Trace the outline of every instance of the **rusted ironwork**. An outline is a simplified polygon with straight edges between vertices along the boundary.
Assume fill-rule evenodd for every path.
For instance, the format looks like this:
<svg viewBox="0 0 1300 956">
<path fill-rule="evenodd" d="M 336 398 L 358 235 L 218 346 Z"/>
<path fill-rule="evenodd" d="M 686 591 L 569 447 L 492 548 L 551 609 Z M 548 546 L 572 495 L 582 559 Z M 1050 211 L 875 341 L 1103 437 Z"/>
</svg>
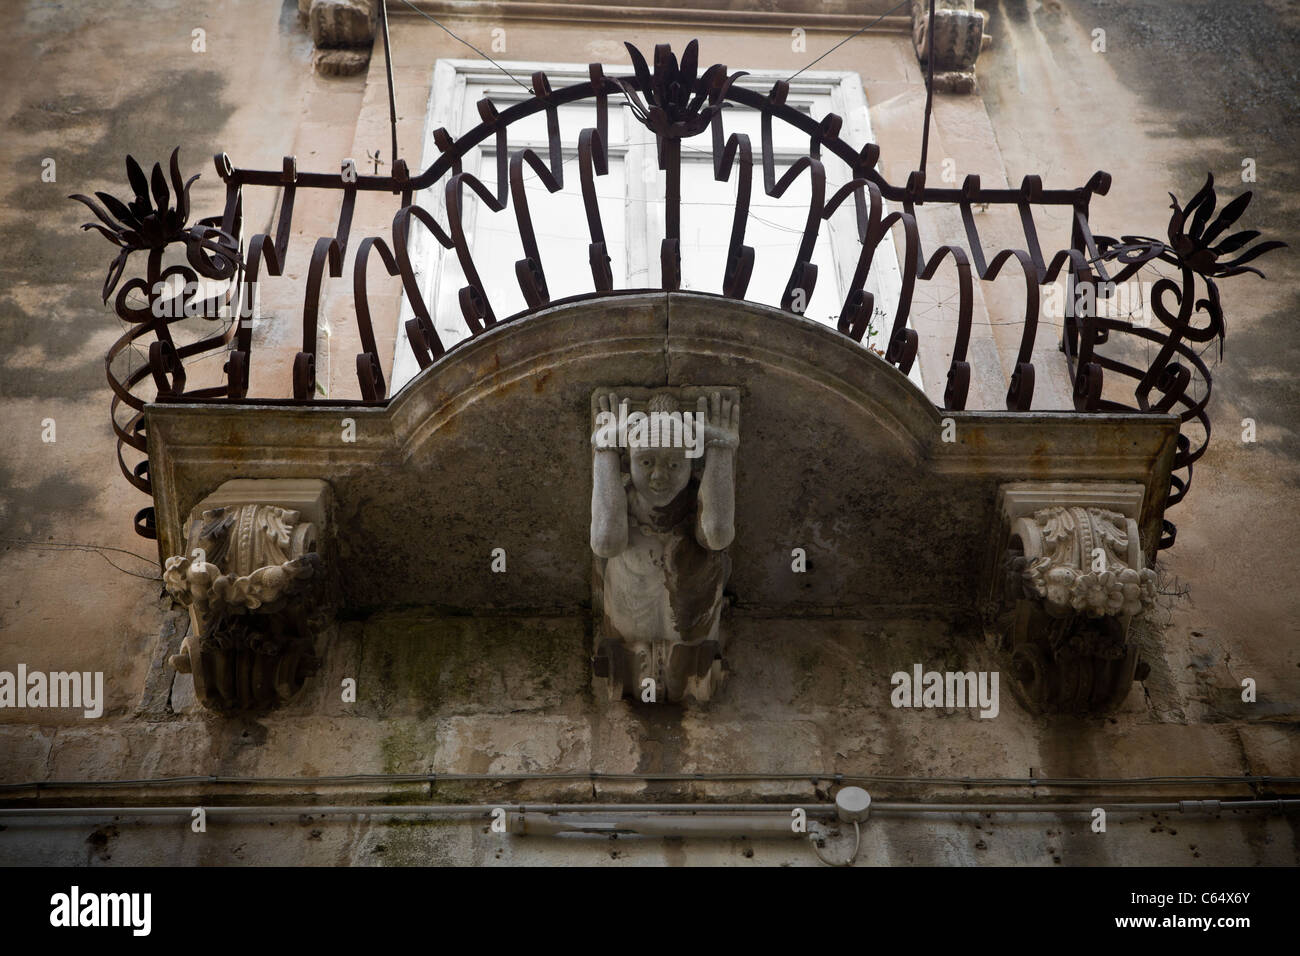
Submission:
<svg viewBox="0 0 1300 956">
<path fill-rule="evenodd" d="M 190 186 L 198 176 L 182 179 L 177 148 L 170 158 L 171 191 L 160 164 L 155 164 L 149 179 L 132 156 L 126 158 L 127 175 L 135 198 L 126 204 L 106 192 L 95 193 L 99 202 L 79 193 L 70 197 L 87 205 L 99 220 L 82 226 L 99 232 L 121 249 L 106 274 L 102 292 L 105 303 L 117 288 L 113 306 L 128 328 L 108 350 L 105 362 L 108 380 L 114 394 L 109 413 L 118 439 L 118 465 L 131 485 L 152 495 L 143 415 L 144 399 L 136 393 L 137 386 L 151 376 L 159 398 L 165 399 L 186 393 L 185 359 L 223 346 L 232 339 L 233 325 L 223 333 L 177 348 L 169 326 L 197 312 L 211 311 L 216 297 L 203 299 L 199 278 L 230 280 L 240 273 L 238 230 L 241 206 L 238 199 L 228 211 L 233 231 L 222 231 L 213 217 L 188 227 Z M 156 337 L 148 346 L 148 361 L 121 377 L 115 372 L 114 360 L 150 332 Z M 132 253 L 147 252 L 145 276 L 132 278 L 117 287 Z M 152 506 L 136 512 L 135 528 L 143 537 L 157 537 Z M 184 244 L 188 265 L 162 266 L 164 250 L 177 241 Z M 189 390 L 193 398 L 217 398 L 224 388 Z M 124 445 L 147 456 L 130 466 L 124 455 Z M 123 422 L 118 411 L 122 404 L 133 412 Z M 178 291 L 173 279 L 181 280 Z"/>
<path fill-rule="evenodd" d="M 1204 432 L 1201 441 L 1193 447 L 1194 432 L 1180 429 L 1173 469 L 1171 488 L 1165 507 L 1177 505 L 1188 492 L 1194 464 L 1208 448 L 1211 426 L 1206 410 L 1211 390 L 1211 372 L 1193 345 L 1218 341 L 1221 355 L 1226 331 L 1220 295 L 1215 279 L 1250 273 L 1263 277 L 1261 270 L 1245 264 L 1287 243 L 1269 240 L 1250 246 L 1261 234 L 1255 230 L 1244 230 L 1225 237 L 1212 246 L 1242 215 L 1253 197 L 1249 190 L 1229 202 L 1211 223 L 1217 200 L 1212 174 L 1184 209 L 1171 193 L 1173 214 L 1167 228 L 1168 243 L 1142 236 L 1094 237 L 1088 246 L 1098 273 L 1097 295 L 1103 295 L 1155 260 L 1177 267 L 1181 279 L 1159 278 L 1153 285 L 1150 307 L 1167 332 L 1088 314 L 1088 309 L 1067 310 L 1064 349 L 1070 360 L 1076 406 L 1083 410 L 1125 411 L 1135 407 L 1101 398 L 1103 369 L 1135 379 L 1136 408 L 1142 411 L 1176 412 L 1184 425 L 1195 421 Z M 1095 346 L 1106 342 L 1112 332 L 1160 345 L 1145 370 L 1095 351 Z M 1166 519 L 1159 548 L 1172 546 L 1177 529 Z M 1192 389 L 1194 370 L 1204 383 L 1204 392 L 1198 399 Z M 1103 263 L 1113 262 L 1121 268 L 1112 279 L 1105 274 Z M 1197 278 L 1205 287 L 1206 297 L 1197 299 Z M 1205 323 L 1197 326 L 1198 313 L 1204 315 Z M 1166 297 L 1172 297 L 1173 309 L 1166 305 Z"/>
<path fill-rule="evenodd" d="M 578 168 L 588 229 L 592 295 L 617 294 L 595 184 L 607 171 L 609 96 L 624 96 L 634 117 L 656 136 L 656 162 L 665 175 L 665 232 L 660 252 L 663 289 L 678 289 L 681 281 L 680 172 L 682 141 L 710 131 L 714 180 L 737 184 L 721 295 L 744 300 L 755 265 L 755 250 L 744 242 L 753 187 L 754 148 L 747 134 L 725 129 L 728 108 L 743 107 L 760 113 L 759 159 L 764 194 L 779 199 L 803 176 L 809 182 L 809 205 L 779 306 L 793 313 L 809 300 L 818 278 L 812 256 L 822 224 L 851 197 L 861 250 L 838 317 L 837 330 L 861 343 L 876 303 L 865 287 L 882 243 L 895 229 L 902 232 L 901 288 L 883 358 L 906 374 L 917 359 L 918 334 L 907 326 L 917 281 L 933 282 L 946 262 L 955 273 L 958 303 L 943 408 L 965 409 L 972 373 L 968 354 L 976 279 L 991 282 L 1017 266 L 1024 288 L 1023 331 L 1005 402 L 1010 411 L 1033 408 L 1040 287 L 1064 277 L 1069 285 L 1062 341 L 1079 411 L 1172 411 L 1208 430 L 1209 369 L 1191 347 L 1224 333 L 1216 279 L 1255 270 L 1244 263 L 1282 244 L 1268 241 L 1220 266 L 1218 258 L 1241 250 L 1259 234 L 1245 231 L 1209 246 L 1245 210 L 1250 193 L 1231 202 L 1212 225 L 1212 181 L 1183 210 L 1175 203 L 1168 244 L 1140 237 L 1093 237 L 1089 225 L 1089 203 L 1109 190 L 1110 176 L 1101 171 L 1076 189 L 1046 189 L 1038 176 L 1026 176 L 1018 188 L 987 189 L 972 175 L 958 187 L 928 187 L 923 169 L 913 172 L 904 186 L 888 183 L 876 169 L 880 149 L 872 142 L 856 148 L 840 138 L 842 119 L 833 113 L 816 120 L 786 103 L 790 84 L 779 80 L 766 94 L 745 87 L 721 64 L 698 70 L 698 44 L 692 40 L 679 61 L 666 44 L 656 47 L 652 66 L 629 44 L 633 76 L 609 77 L 594 63 L 586 81 L 553 90 L 544 71 L 533 74 L 531 97 L 500 111 L 486 98 L 477 104 L 481 123 L 458 138 L 440 128 L 433 137 L 441 156 L 415 177 L 398 158 L 387 175 L 300 172 L 290 156 L 279 170 L 236 169 L 224 153 L 214 159 L 227 191 L 224 214 L 187 227 L 188 193 L 173 152 L 172 179 L 177 205 L 172 209 L 161 168 L 154 167 L 152 204 L 147 180 L 131 158 L 127 173 L 137 199 L 128 206 L 100 192 L 106 211 L 84 196 L 104 225 L 88 223 L 122 248 L 105 283 L 105 300 L 121 275 L 130 251 L 149 250 L 147 275 L 123 285 L 114 307 L 134 327 L 109 350 L 108 365 L 122 470 L 137 488 L 150 492 L 146 462 L 128 469 L 120 446 L 146 451 L 139 385 L 151 377 L 164 401 L 244 401 L 248 398 L 253 294 L 263 274 L 282 275 L 298 190 L 319 189 L 343 193 L 336 230 L 314 242 L 305 291 L 301 344 L 291 375 L 293 402 L 316 403 L 316 347 L 323 281 L 342 275 L 357 194 L 384 191 L 398 197 L 390 238 L 365 237 L 354 255 L 353 298 L 362 350 L 355 361 L 363 402 L 388 401 L 368 300 L 367 268 L 373 252 L 399 280 L 414 315 L 404 331 L 422 369 L 447 354 L 417 280 L 411 252 L 412 229 L 418 224 L 455 255 L 467 280 L 457 299 L 471 339 L 497 324 L 546 307 L 553 302 L 525 191 L 529 169 L 550 193 L 564 188 L 559 108 L 590 100 L 595 122 L 578 135 Z M 466 209 L 472 196 L 493 216 L 512 208 L 524 253 L 514 269 L 527 308 L 517 316 L 499 317 L 486 291 L 466 235 Z M 189 282 L 199 276 L 227 281 L 223 301 L 238 305 L 227 329 L 179 349 L 154 309 L 172 275 Z M 1155 259 L 1177 266 L 1184 281 L 1157 281 L 1153 305 L 1167 332 L 1073 308 L 1081 297 L 1093 303 Z M 986 252 L 973 214 L 976 205 L 1015 206 L 1024 246 Z M 946 243 L 925 254 L 917 225 L 917 209 L 927 203 L 960 210 L 966 243 Z M 243 191 L 262 187 L 282 190 L 275 236 L 242 234 Z M 183 359 L 228 347 L 225 386 L 186 390 Z M 1069 246 L 1046 257 L 1034 217 L 1034 207 L 1068 207 L 1072 222 Z M 1160 345 L 1145 371 L 1097 351 L 1116 333 Z M 808 152 L 782 171 L 776 167 L 773 128 L 777 121 L 808 136 Z M 511 126 L 538 113 L 546 114 L 546 158 L 530 148 L 510 149 Z M 1193 464 L 1205 450 L 1182 433 L 1168 504 L 1185 496 Z M 151 331 L 155 335 L 147 365 L 122 377 L 114 373 L 114 358 Z M 463 157 L 490 140 L 495 149 L 494 184 L 463 170 Z M 1106 370 L 1137 380 L 1131 403 L 1102 395 Z M 440 184 L 446 201 L 446 225 L 412 199 L 416 192 Z M 824 154 L 846 163 L 851 179 L 828 197 Z M 183 241 L 191 267 L 161 268 L 162 251 Z M 151 508 L 136 517 L 139 532 L 152 537 Z M 1193 370 L 1205 384 L 1203 397 L 1191 397 Z M 1209 298 L 1195 301 L 1195 277 L 1206 283 Z M 123 424 L 116 419 L 119 402 L 136 412 Z M 145 296 L 147 309 L 127 302 L 128 291 Z M 1173 543 L 1173 527 L 1167 523 L 1158 548 Z M 1191 324 L 1196 311 L 1207 313 L 1207 326 Z M 1105 273 L 1106 262 L 1121 267 L 1113 280 Z"/>
</svg>

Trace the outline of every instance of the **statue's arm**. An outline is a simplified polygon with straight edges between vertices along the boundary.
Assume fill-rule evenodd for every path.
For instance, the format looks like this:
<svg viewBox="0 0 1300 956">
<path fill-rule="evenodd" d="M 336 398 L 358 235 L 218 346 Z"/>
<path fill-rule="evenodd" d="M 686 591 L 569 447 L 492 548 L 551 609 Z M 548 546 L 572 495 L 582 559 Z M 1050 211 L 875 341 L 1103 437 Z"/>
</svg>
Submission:
<svg viewBox="0 0 1300 956">
<path fill-rule="evenodd" d="M 607 558 L 620 554 L 628 546 L 628 509 L 627 494 L 622 479 L 618 444 L 611 444 L 608 432 L 599 426 L 593 436 L 593 479 L 590 542 L 592 550 L 598 557 Z M 614 396 L 601 396 L 598 401 L 600 410 L 607 413 L 617 404 Z"/>
<path fill-rule="evenodd" d="M 628 539 L 627 495 L 622 480 L 618 450 L 595 450 L 593 465 L 592 515 L 591 524 L 591 548 L 598 557 L 609 558 L 621 553 L 626 548 Z"/>
<path fill-rule="evenodd" d="M 739 438 L 739 406 L 714 393 L 710 404 L 703 397 L 699 401 L 699 415 L 702 419 L 708 409 L 708 422 L 705 432 L 706 460 L 699 492 L 699 505 L 696 527 L 696 537 L 701 546 L 716 551 L 727 549 L 734 537 L 734 457 Z"/>
</svg>

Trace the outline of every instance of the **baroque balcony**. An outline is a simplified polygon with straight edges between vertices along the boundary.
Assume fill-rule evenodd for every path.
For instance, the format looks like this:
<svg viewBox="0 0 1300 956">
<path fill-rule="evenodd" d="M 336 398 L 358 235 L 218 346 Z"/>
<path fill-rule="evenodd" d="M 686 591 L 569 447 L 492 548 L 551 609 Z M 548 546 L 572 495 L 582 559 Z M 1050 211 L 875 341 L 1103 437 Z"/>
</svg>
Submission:
<svg viewBox="0 0 1300 956">
<path fill-rule="evenodd" d="M 223 153 L 214 162 L 227 191 L 223 213 L 189 224 L 188 191 L 176 154 L 149 177 L 128 157 L 133 202 L 82 197 L 101 221 L 89 224 L 122 248 L 102 290 L 129 327 L 107 359 L 122 472 L 153 501 L 135 516 L 138 533 L 157 540 L 170 592 L 192 608 L 191 634 L 174 665 L 191 673 L 204 704 L 224 712 L 263 708 L 292 697 L 313 672 L 336 616 L 417 604 L 447 614 L 499 612 L 592 616 L 592 672 L 613 698 L 636 697 L 647 679 L 668 699 L 708 700 L 726 671 L 728 615 L 921 617 L 996 640 L 1029 710 L 1095 712 L 1116 706 L 1144 669 L 1131 629 L 1154 599 L 1156 555 L 1176 540 L 1167 512 L 1183 498 L 1208 440 L 1210 373 L 1197 348 L 1224 336 L 1217 279 L 1257 270 L 1246 263 L 1280 245 L 1228 229 L 1246 211 L 1248 192 L 1218 212 L 1212 180 L 1184 207 L 1175 199 L 1166 239 L 1093 236 L 1088 210 L 1110 187 L 1105 172 L 1074 188 L 1048 188 L 1034 175 L 1015 188 L 929 183 L 919 170 L 897 185 L 878 172 L 878 147 L 844 141 L 838 115 L 815 119 L 789 105 L 787 81 L 760 92 L 720 64 L 700 71 L 695 42 L 678 58 L 664 45 L 647 61 L 630 45 L 631 75 L 618 77 L 593 63 L 587 81 L 553 89 L 544 71 L 533 75 L 528 98 L 503 110 L 481 101 L 481 123 L 458 137 L 437 130 L 438 159 L 415 175 L 398 159 L 389 175 L 366 174 L 349 161 L 336 173 L 237 168 Z M 643 596 L 604 547 L 602 513 L 627 516 L 621 493 L 650 495 L 627 460 L 617 464 L 594 439 L 608 396 L 666 414 L 700 408 L 710 446 L 671 508 L 697 508 L 699 554 L 646 552 L 667 563 L 664 603 L 676 625 L 634 634 Z M 616 288 L 598 183 L 607 175 L 610 100 L 625 101 L 651 137 L 665 212 L 657 288 Z M 336 227 L 313 244 L 301 297 L 301 346 L 288 364 L 269 358 L 282 390 L 250 395 L 261 284 L 285 281 L 296 199 L 304 189 L 338 197 Z M 567 172 L 558 111 L 577 103 L 590 110 L 575 153 L 588 232 L 589 293 L 553 298 L 547 278 L 566 265 L 549 258 L 529 207 L 528 184 L 559 192 Z M 733 208 L 715 227 L 727 250 L 712 292 L 683 286 L 682 150 L 708 151 L 719 196 Z M 498 315 L 466 234 L 470 214 L 512 221 L 523 252 L 513 271 L 527 308 Z M 832 328 L 804 315 L 819 278 L 813 250 L 832 216 L 850 213 L 860 251 Z M 995 282 L 1022 289 L 1021 341 L 1011 368 L 979 361 L 971 345 L 980 286 Z M 779 264 L 745 242 L 753 202 L 798 188 L 809 194 L 804 225 Z M 454 253 L 466 283 L 456 296 L 467 338 L 444 343 L 417 252 L 429 239 Z M 403 292 L 406 343 L 421 371 L 394 392 L 374 321 L 385 308 L 372 259 Z M 321 341 L 330 335 L 356 342 L 356 398 L 320 394 Z M 1149 275 L 1158 328 L 1116 317 L 1107 305 L 1121 284 Z M 1015 209 L 1024 240 L 1017 248 L 985 249 L 978 221 L 987 207 Z M 351 227 L 359 199 L 392 198 L 392 232 L 354 240 Z M 279 189 L 275 234 L 244 229 L 245 198 Z M 939 343 L 917 331 L 913 304 L 926 295 L 945 303 L 946 339 Z M 1065 287 L 1058 356 L 1042 351 L 1044 295 Z M 926 249 L 918 221 L 929 213 L 961 223 L 962 236 Z M 746 297 L 756 273 L 780 268 L 783 290 L 775 307 Z M 512 148 L 511 133 L 532 116 L 545 120 L 547 149 Z M 171 328 L 193 316 L 220 316 L 217 333 L 181 344 Z M 487 181 L 461 168 L 467 154 L 490 143 L 496 168 Z M 918 360 L 943 369 L 942 399 L 934 402 L 916 380 Z M 807 138 L 806 152 L 791 163 L 778 158 L 779 129 Z M 758 141 L 728 125 L 738 110 L 758 115 Z M 149 336 L 148 363 L 124 372 L 121 357 Z M 1069 224 L 1069 236 L 1040 236 L 1042 210 Z M 121 282 L 131 251 L 148 252 L 146 274 Z M 327 296 L 327 280 L 345 278 L 350 251 L 352 296 Z M 651 518 L 641 537 L 669 534 Z"/>
</svg>

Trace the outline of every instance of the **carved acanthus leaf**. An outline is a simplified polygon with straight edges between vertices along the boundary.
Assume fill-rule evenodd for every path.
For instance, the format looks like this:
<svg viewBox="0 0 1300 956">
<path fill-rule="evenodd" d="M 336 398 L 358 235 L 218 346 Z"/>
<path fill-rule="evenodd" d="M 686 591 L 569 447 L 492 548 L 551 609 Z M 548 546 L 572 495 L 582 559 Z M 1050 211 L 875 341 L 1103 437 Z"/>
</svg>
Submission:
<svg viewBox="0 0 1300 956">
<path fill-rule="evenodd" d="M 186 553 L 167 559 L 163 576 L 165 587 L 175 600 L 190 608 L 192 629 L 171 661 L 179 672 L 193 674 L 196 695 L 206 707 L 224 713 L 263 709 L 290 699 L 319 664 L 314 652 L 316 637 L 327 624 L 324 581 L 325 561 L 317 551 L 316 526 L 298 511 L 264 503 L 246 503 L 192 512 Z"/>
<path fill-rule="evenodd" d="M 1155 598 L 1155 573 L 1146 567 L 1130 565 L 1132 549 L 1126 519 L 1120 514 L 1099 508 L 1055 507 L 1038 510 L 1031 519 L 1036 525 L 1043 544 L 1042 554 L 1026 555 L 1018 568 L 1026 590 L 1044 600 L 1049 607 L 1061 612 L 1069 610 L 1091 617 L 1112 616 L 1133 616 L 1152 606 Z"/>
<path fill-rule="evenodd" d="M 202 512 L 200 532 L 190 554 L 169 557 L 164 568 L 164 585 L 178 603 L 194 608 L 202 620 L 227 611 L 270 611 L 285 599 L 301 592 L 320 571 L 322 558 L 314 551 L 315 529 L 311 523 L 301 522 L 299 512 L 264 504 L 249 504 L 234 508 L 222 508 Z"/>
</svg>

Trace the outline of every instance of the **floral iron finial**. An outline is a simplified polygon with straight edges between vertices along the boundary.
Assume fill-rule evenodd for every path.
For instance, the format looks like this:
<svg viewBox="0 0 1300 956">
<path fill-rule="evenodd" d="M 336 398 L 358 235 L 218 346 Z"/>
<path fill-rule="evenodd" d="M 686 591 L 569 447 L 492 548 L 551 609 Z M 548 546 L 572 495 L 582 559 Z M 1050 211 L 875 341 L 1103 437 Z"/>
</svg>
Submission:
<svg viewBox="0 0 1300 956">
<path fill-rule="evenodd" d="M 1212 286 L 1211 280 L 1249 272 L 1264 277 L 1259 269 L 1245 264 L 1270 251 L 1288 246 L 1284 241 L 1265 241 L 1247 250 L 1247 246 L 1262 234 L 1256 230 L 1245 230 L 1226 237 L 1216 245 L 1210 245 L 1241 217 L 1252 199 L 1252 191 L 1246 191 L 1224 206 L 1212 224 L 1209 220 L 1217 205 L 1212 173 L 1208 174 L 1206 182 L 1184 209 L 1170 192 L 1172 213 L 1167 230 L 1168 243 L 1150 237 L 1125 235 L 1120 241 L 1104 236 L 1095 237 L 1103 259 L 1119 261 L 1124 266 L 1133 267 L 1157 259 L 1199 275 Z M 1242 253 L 1230 261 L 1221 263 L 1219 259 L 1233 253 Z"/>
<path fill-rule="evenodd" d="M 1215 210 L 1216 200 L 1212 174 L 1208 174 L 1206 183 L 1183 210 L 1171 192 L 1173 214 L 1168 227 L 1169 244 L 1180 264 L 1184 264 L 1194 272 L 1206 278 L 1220 278 L 1251 272 L 1263 277 L 1259 268 L 1244 266 L 1250 261 L 1274 249 L 1286 247 L 1286 242 L 1266 240 L 1228 262 L 1220 263 L 1220 258 L 1243 250 L 1262 234 L 1256 230 L 1246 230 L 1229 235 L 1216 246 L 1210 245 L 1241 217 L 1251 200 L 1252 192 L 1248 190 L 1227 204 L 1211 224 L 1208 220 Z"/>
<path fill-rule="evenodd" d="M 1183 271 L 1182 289 L 1170 279 L 1160 279 L 1153 287 L 1152 310 L 1178 337 L 1201 342 L 1217 337 L 1222 345 L 1226 329 L 1218 288 L 1214 280 L 1249 273 L 1264 277 L 1260 269 L 1245 264 L 1270 251 L 1288 246 L 1285 242 L 1270 240 L 1245 248 L 1262 234 L 1256 230 L 1242 230 L 1211 245 L 1241 217 L 1253 197 L 1249 190 L 1229 202 L 1211 222 L 1217 204 L 1212 173 L 1205 183 L 1184 209 L 1171 192 L 1173 214 L 1168 222 L 1167 242 L 1144 236 L 1125 235 L 1119 240 L 1104 236 L 1095 237 L 1099 252 L 1098 259 L 1117 261 L 1123 268 L 1112 280 L 1122 282 L 1147 263 L 1157 259 Z M 1210 323 L 1201 329 L 1191 324 L 1194 307 L 1207 315 Z M 1205 283 L 1207 298 L 1197 299 L 1193 293 L 1196 275 Z M 1175 309 L 1166 308 L 1162 298 L 1166 292 L 1173 295 Z M 1236 253 L 1236 257 L 1222 263 L 1221 258 Z"/>
<path fill-rule="evenodd" d="M 687 46 L 679 63 L 669 44 L 658 44 L 655 49 L 653 74 L 638 49 L 629 43 L 624 43 L 631 57 L 636 82 L 616 78 L 638 120 L 660 138 L 683 139 L 696 135 L 706 129 L 713 117 L 723 106 L 722 101 L 731 85 L 745 73 L 739 72 L 729 75 L 724 64 L 714 64 L 697 77 L 698 41 L 692 40 Z"/>
<path fill-rule="evenodd" d="M 100 221 L 83 224 L 82 229 L 96 229 L 121 250 L 109 267 L 103 288 L 103 298 L 106 302 L 121 278 L 130 254 L 137 251 L 160 252 L 173 242 L 185 242 L 188 262 L 203 276 L 214 279 L 230 278 L 237 266 L 238 249 L 235 240 L 216 228 L 216 219 L 204 219 L 198 226 L 187 228 L 189 213 L 189 190 L 197 175 L 184 182 L 179 169 L 179 150 L 177 146 L 170 157 L 171 192 L 160 164 L 155 163 L 149 179 L 133 156 L 126 157 L 127 177 L 136 197 L 127 204 L 105 192 L 94 193 L 102 205 L 81 193 L 67 197 L 87 205 Z M 170 206 L 174 192 L 176 205 Z"/>
</svg>

